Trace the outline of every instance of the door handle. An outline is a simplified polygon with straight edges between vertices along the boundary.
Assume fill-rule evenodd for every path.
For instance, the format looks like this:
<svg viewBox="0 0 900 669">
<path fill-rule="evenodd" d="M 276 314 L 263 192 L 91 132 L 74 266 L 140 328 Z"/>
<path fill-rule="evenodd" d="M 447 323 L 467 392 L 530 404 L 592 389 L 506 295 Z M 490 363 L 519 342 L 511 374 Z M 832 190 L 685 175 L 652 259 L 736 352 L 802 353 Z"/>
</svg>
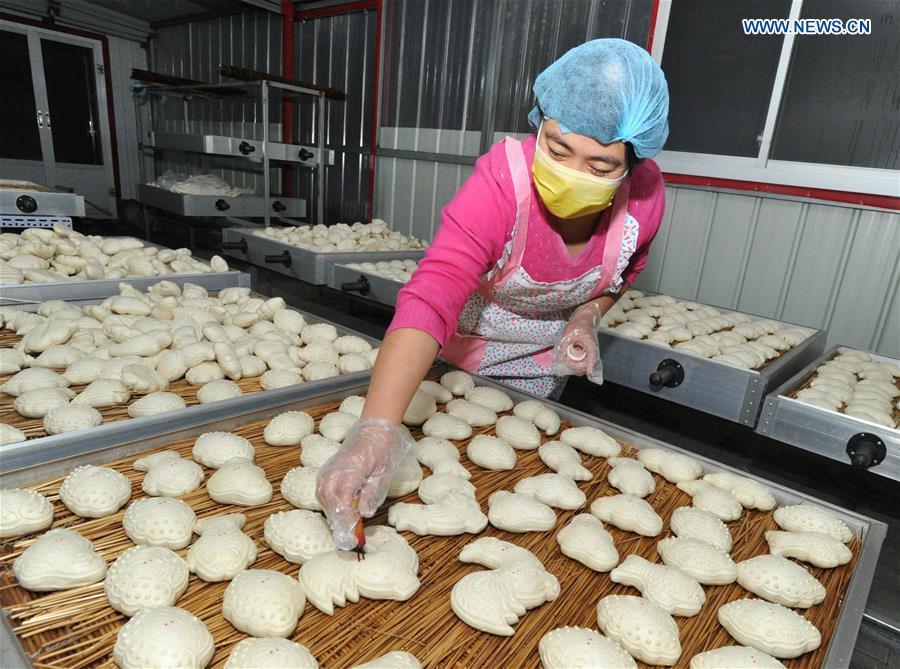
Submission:
<svg viewBox="0 0 900 669">
<path fill-rule="evenodd" d="M 36 115 L 37 120 L 37 124 L 39 128 L 43 128 L 43 115 L 41 110 L 37 110 Z"/>
<path fill-rule="evenodd" d="M 45 114 L 46 124 L 47 129 L 51 128 L 50 116 L 50 112 L 48 110 Z"/>
</svg>

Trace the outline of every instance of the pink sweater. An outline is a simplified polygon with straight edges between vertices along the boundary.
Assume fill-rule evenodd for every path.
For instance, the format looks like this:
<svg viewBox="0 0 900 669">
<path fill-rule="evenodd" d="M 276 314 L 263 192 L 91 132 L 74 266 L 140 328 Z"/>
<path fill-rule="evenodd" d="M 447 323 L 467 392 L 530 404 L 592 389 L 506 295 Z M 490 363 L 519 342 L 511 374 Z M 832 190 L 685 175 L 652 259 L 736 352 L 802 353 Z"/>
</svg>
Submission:
<svg viewBox="0 0 900 669">
<path fill-rule="evenodd" d="M 400 328 L 414 328 L 428 333 L 443 347 L 456 331 L 459 314 L 483 275 L 490 270 L 501 256 L 504 245 L 511 235 L 515 217 L 516 203 L 503 143 L 499 142 L 477 160 L 474 171 L 442 212 L 442 221 L 434 240 L 412 278 L 399 293 L 395 315 L 387 332 Z M 532 206 L 522 266 L 535 281 L 556 282 L 574 278 L 602 263 L 603 250 L 611 207 L 606 209 L 586 247 L 575 258 L 570 254 L 561 237 L 549 224 L 546 211 L 532 183 Z M 661 223 L 664 210 L 664 184 L 659 168 L 653 160 L 645 160 L 632 169 L 628 211 L 638 222 L 640 227 L 636 251 L 621 277 L 631 285 L 646 264 L 650 245 Z M 522 142 L 529 173 L 535 150 L 536 137 L 532 135 Z"/>
</svg>

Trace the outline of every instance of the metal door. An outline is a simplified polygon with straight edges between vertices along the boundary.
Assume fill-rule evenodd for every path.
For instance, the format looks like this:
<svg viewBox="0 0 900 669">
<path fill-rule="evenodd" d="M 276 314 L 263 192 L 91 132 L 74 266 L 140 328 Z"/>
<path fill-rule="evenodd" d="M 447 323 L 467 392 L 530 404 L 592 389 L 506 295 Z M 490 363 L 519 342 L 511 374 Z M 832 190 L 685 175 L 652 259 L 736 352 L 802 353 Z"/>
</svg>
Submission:
<svg viewBox="0 0 900 669">
<path fill-rule="evenodd" d="M 88 217 L 115 216 L 115 195 L 111 145 L 101 42 L 97 40 L 0 20 L 0 94 L 4 95 L 0 108 L 0 118 L 13 121 L 0 131 L 0 177 L 28 180 L 84 195 Z M 14 103 L 9 94 L 17 95 Z"/>
</svg>

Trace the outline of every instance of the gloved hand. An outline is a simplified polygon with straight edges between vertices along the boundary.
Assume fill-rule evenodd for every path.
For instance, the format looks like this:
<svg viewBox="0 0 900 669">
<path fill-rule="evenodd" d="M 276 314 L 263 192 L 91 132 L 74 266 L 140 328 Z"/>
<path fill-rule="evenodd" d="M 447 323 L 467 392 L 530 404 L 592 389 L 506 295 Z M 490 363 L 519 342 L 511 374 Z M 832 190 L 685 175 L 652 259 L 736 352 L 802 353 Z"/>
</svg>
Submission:
<svg viewBox="0 0 900 669">
<path fill-rule="evenodd" d="M 573 314 L 561 332 L 553 350 L 552 373 L 558 376 L 573 375 L 578 376 L 587 375 L 590 380 L 596 383 L 602 383 L 602 361 L 599 354 L 597 334 L 602 314 L 599 306 L 595 301 L 578 308 Z"/>
<path fill-rule="evenodd" d="M 316 497 L 322 506 L 334 535 L 335 543 L 339 549 L 349 550 L 357 546 L 354 529 L 358 519 L 357 509 L 364 518 L 373 516 L 386 497 L 390 481 L 398 464 L 415 441 L 406 428 L 383 419 L 360 419 L 353 427 L 343 441 L 341 449 L 320 468 L 317 474 Z M 354 507 L 354 499 L 359 501 Z"/>
</svg>

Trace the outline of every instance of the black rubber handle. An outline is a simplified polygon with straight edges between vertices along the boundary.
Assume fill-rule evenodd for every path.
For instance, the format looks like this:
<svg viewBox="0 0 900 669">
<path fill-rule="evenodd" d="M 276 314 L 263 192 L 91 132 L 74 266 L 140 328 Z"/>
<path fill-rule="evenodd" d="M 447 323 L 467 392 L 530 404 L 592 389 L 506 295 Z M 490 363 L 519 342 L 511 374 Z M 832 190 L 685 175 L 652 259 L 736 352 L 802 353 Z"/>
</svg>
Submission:
<svg viewBox="0 0 900 669">
<path fill-rule="evenodd" d="M 341 290 L 345 292 L 358 292 L 359 294 L 364 296 L 369 294 L 371 290 L 371 285 L 367 278 L 363 275 L 360 275 L 359 279 L 353 282 L 346 282 L 341 284 Z"/>
<path fill-rule="evenodd" d="M 265 262 L 270 263 L 279 263 L 283 264 L 288 268 L 292 263 L 292 256 L 288 251 L 284 251 L 283 253 L 275 255 L 266 255 L 264 258 Z"/>
<path fill-rule="evenodd" d="M 223 242 L 222 245 L 223 249 L 230 250 L 239 250 L 244 253 L 247 253 L 248 247 L 246 240 L 242 238 L 239 242 Z"/>
<path fill-rule="evenodd" d="M 214 205 L 217 210 L 221 211 L 225 211 L 230 209 L 230 204 L 225 200 L 220 198 L 216 201 Z"/>
<path fill-rule="evenodd" d="M 27 195 L 21 195 L 15 201 L 18 209 L 24 213 L 32 213 L 37 210 L 38 204 L 34 197 Z"/>
<path fill-rule="evenodd" d="M 272 209 L 276 212 L 281 212 L 286 210 L 287 208 L 288 207 L 281 202 L 277 200 L 275 200 L 272 204 Z"/>
<path fill-rule="evenodd" d="M 247 141 L 242 141 L 238 147 L 238 151 L 242 154 L 246 156 L 255 151 L 255 147 Z"/>
<path fill-rule="evenodd" d="M 851 465 L 853 469 L 867 469 L 881 463 L 886 456 L 886 447 L 881 438 L 874 434 L 868 433 L 858 433 L 849 439 L 847 444 L 846 451 L 850 459 Z"/>
<path fill-rule="evenodd" d="M 684 381 L 684 369 L 678 361 L 671 359 L 665 359 L 659 363 L 657 370 L 650 375 L 649 380 L 650 387 L 655 390 L 659 390 L 665 387 L 673 388 L 678 386 Z"/>
<path fill-rule="evenodd" d="M 299 153 L 298 151 L 298 156 L 301 161 L 305 161 L 311 158 L 315 155 L 313 152 L 308 150 L 304 148 L 300 148 Z"/>
</svg>

